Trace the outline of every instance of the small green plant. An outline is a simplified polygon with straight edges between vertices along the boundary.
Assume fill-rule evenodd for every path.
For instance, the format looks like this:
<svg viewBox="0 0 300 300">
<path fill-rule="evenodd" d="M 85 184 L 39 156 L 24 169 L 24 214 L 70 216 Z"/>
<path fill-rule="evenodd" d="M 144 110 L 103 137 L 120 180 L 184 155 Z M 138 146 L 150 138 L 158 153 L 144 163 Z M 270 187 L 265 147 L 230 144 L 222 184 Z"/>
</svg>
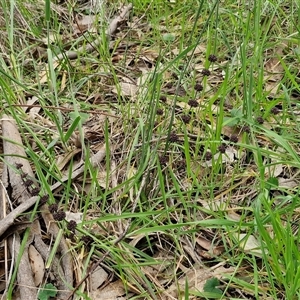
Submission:
<svg viewBox="0 0 300 300">
<path fill-rule="evenodd" d="M 38 295 L 38 299 L 41 300 L 47 300 L 51 298 L 49 297 L 55 297 L 57 293 L 57 289 L 56 288 L 53 284 L 49 283 L 48 283 L 41 289 Z"/>
</svg>

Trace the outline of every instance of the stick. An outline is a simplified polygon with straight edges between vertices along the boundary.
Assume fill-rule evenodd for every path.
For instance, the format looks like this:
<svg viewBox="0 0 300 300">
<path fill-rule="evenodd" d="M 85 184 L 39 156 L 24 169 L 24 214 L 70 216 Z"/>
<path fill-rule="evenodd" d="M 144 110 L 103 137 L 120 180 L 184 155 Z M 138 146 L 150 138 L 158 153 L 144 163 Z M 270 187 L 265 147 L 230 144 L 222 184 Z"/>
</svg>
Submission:
<svg viewBox="0 0 300 300">
<path fill-rule="evenodd" d="M 76 51 L 68 51 L 64 53 L 59 54 L 54 61 L 57 61 L 67 57 L 70 59 L 75 59 L 78 57 L 78 53 L 83 52 L 89 53 L 93 51 L 100 43 L 102 41 L 98 40 L 95 40 L 95 41 L 88 45 L 79 47 Z M 106 35 L 109 37 L 116 32 L 118 26 L 128 15 L 130 11 L 133 7 L 134 6 L 130 3 L 129 5 L 125 6 L 119 16 L 115 17 L 110 23 L 108 28 L 106 31 Z"/>
</svg>

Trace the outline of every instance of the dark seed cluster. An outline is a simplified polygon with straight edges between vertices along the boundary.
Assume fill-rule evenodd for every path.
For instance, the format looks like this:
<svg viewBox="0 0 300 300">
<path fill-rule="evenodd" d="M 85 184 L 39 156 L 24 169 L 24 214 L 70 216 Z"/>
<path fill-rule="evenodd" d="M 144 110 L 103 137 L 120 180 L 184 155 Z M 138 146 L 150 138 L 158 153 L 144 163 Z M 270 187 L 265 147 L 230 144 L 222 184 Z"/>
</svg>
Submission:
<svg viewBox="0 0 300 300">
<path fill-rule="evenodd" d="M 38 196 L 40 192 L 40 188 L 35 186 L 34 183 L 34 181 L 32 179 L 28 178 L 28 174 L 26 173 L 22 170 L 23 164 L 19 163 L 16 163 L 15 165 L 16 169 L 20 171 L 20 176 L 26 189 L 31 196 Z"/>
<path fill-rule="evenodd" d="M 279 114 L 280 110 L 276 107 L 274 107 L 271 109 L 271 113 L 275 115 Z"/>
<path fill-rule="evenodd" d="M 166 96 L 162 95 L 161 94 L 160 99 L 161 101 L 165 103 L 167 100 Z"/>
<path fill-rule="evenodd" d="M 212 62 L 216 62 L 218 60 L 216 55 L 212 54 L 210 56 L 209 54 L 208 61 Z"/>
<path fill-rule="evenodd" d="M 248 133 L 250 133 L 250 127 L 248 125 L 244 125 L 241 129 L 241 132 Z"/>
<path fill-rule="evenodd" d="M 225 153 L 226 151 L 226 147 L 227 149 L 226 144 L 222 143 L 223 144 L 219 145 L 218 149 L 220 153 Z"/>
<path fill-rule="evenodd" d="M 165 155 L 163 155 L 159 157 L 159 161 L 161 165 L 166 165 L 169 161 L 169 157 Z"/>
<path fill-rule="evenodd" d="M 93 241 L 93 239 L 89 236 L 82 236 L 81 239 L 85 245 L 90 245 Z"/>
<path fill-rule="evenodd" d="M 197 104 L 199 103 L 195 100 L 192 99 L 188 101 L 188 104 L 192 107 L 198 107 L 199 104 Z"/>
<path fill-rule="evenodd" d="M 77 224 L 75 220 L 70 220 L 67 225 L 67 229 L 71 231 L 71 232 L 75 232 Z"/>
<path fill-rule="evenodd" d="M 52 213 L 53 214 L 57 212 L 58 210 L 58 204 L 54 203 L 52 204 L 50 204 L 48 208 L 51 214 Z"/>
<path fill-rule="evenodd" d="M 43 204 L 47 203 L 48 199 L 49 199 L 49 195 L 45 195 L 41 197 L 40 200 L 40 204 L 43 205 Z"/>
<path fill-rule="evenodd" d="M 181 118 L 184 124 L 185 123 L 186 124 L 190 122 L 191 118 L 191 116 L 189 115 L 182 115 Z"/>
<path fill-rule="evenodd" d="M 203 75 L 206 76 L 210 76 L 211 72 L 207 69 L 203 69 L 202 72 Z"/>
<path fill-rule="evenodd" d="M 31 195 L 33 196 L 37 196 L 39 194 L 40 190 L 40 189 L 36 187 L 31 190 Z"/>
<path fill-rule="evenodd" d="M 263 117 L 260 116 L 256 118 L 257 123 L 262 124 L 264 123 L 264 121 Z"/>
<path fill-rule="evenodd" d="M 169 138 L 169 142 L 170 142 L 174 143 L 179 141 L 179 137 L 178 136 L 175 132 L 171 132 Z"/>
<path fill-rule="evenodd" d="M 230 142 L 235 143 L 239 142 L 238 141 L 238 136 L 234 134 L 230 136 Z"/>
<path fill-rule="evenodd" d="M 203 90 L 203 86 L 199 83 L 197 83 L 194 87 L 195 90 L 199 92 Z"/>
<path fill-rule="evenodd" d="M 213 156 L 211 152 L 209 151 L 208 150 L 205 154 L 205 160 L 209 161 L 210 160 L 211 160 Z"/>
<path fill-rule="evenodd" d="M 23 166 L 24 165 L 20 163 L 16 163 L 16 165 L 15 165 L 18 170 L 21 170 Z"/>
<path fill-rule="evenodd" d="M 65 219 L 66 215 L 66 213 L 64 211 L 60 210 L 52 214 L 53 215 L 53 219 L 57 221 L 61 221 Z"/>
<path fill-rule="evenodd" d="M 163 115 L 164 113 L 163 109 L 159 109 L 161 108 L 157 109 L 156 114 L 159 115 Z"/>
</svg>

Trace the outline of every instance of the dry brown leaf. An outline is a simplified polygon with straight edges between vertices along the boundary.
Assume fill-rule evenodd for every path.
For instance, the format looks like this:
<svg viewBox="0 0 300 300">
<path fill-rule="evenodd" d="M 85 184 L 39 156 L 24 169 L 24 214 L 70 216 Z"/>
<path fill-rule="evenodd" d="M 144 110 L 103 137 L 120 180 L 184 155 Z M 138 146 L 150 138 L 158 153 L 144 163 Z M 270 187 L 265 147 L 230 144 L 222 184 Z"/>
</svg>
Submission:
<svg viewBox="0 0 300 300">
<path fill-rule="evenodd" d="M 64 152 L 63 154 L 58 156 L 56 164 L 57 165 L 59 170 L 61 171 L 71 160 L 75 155 L 81 152 L 81 149 L 77 148 L 75 148 L 69 151 Z"/>
<path fill-rule="evenodd" d="M 238 240 L 239 246 L 241 250 L 247 253 L 249 253 L 249 252 L 260 257 L 261 257 L 262 253 L 262 248 L 260 242 L 252 235 L 244 234 L 240 233 L 240 234 L 235 233 L 234 235 L 237 240 Z"/>
<path fill-rule="evenodd" d="M 271 177 L 278 177 L 283 171 L 283 165 L 280 163 L 275 163 L 277 162 L 273 160 L 271 161 L 272 165 L 270 165 L 270 166 L 266 168 L 265 174 L 266 178 Z"/>
<path fill-rule="evenodd" d="M 126 293 L 123 282 L 120 280 L 111 283 L 104 288 L 91 292 L 90 297 L 94 300 L 104 300 L 102 299 L 109 300 L 121 300 L 121 299 L 125 300 L 128 299 L 123 297 Z"/>
<path fill-rule="evenodd" d="M 108 276 L 108 274 L 102 267 L 98 266 L 95 271 L 91 274 L 90 279 L 90 287 L 91 291 L 95 291 L 107 280 Z"/>
<path fill-rule="evenodd" d="M 81 18 L 76 17 L 76 21 L 73 25 L 74 30 L 74 34 L 80 34 L 86 31 L 88 31 L 91 33 L 96 33 L 97 31 L 96 27 L 93 24 L 95 23 L 97 16 L 93 15 L 84 15 L 80 17 Z"/>
<path fill-rule="evenodd" d="M 207 250 L 211 250 L 212 246 L 212 245 L 211 241 L 208 241 L 208 240 L 201 237 L 197 237 L 196 240 L 197 244 L 201 246 L 203 248 Z"/>
<path fill-rule="evenodd" d="M 279 57 L 283 57 L 283 51 L 286 46 L 287 45 L 281 44 L 276 48 L 274 50 L 272 56 L 270 59 L 268 59 L 264 66 L 265 76 L 264 74 L 265 86 L 265 90 L 270 93 L 269 95 L 273 97 L 275 97 L 279 88 L 281 80 L 284 75 L 284 69 L 280 62 Z"/>
<path fill-rule="evenodd" d="M 294 188 L 300 185 L 298 184 L 300 183 L 298 183 L 294 180 L 288 178 L 288 179 L 280 177 L 278 179 L 278 186 L 281 188 L 293 189 Z"/>
<path fill-rule="evenodd" d="M 74 220 L 78 224 L 82 222 L 83 213 L 79 212 L 75 213 L 67 211 L 66 214 L 66 218 L 65 216 L 66 221 Z"/>
<path fill-rule="evenodd" d="M 215 278 L 221 279 L 223 274 L 230 274 L 234 272 L 234 268 L 225 268 L 221 265 L 215 267 L 210 269 L 207 269 L 200 265 L 196 265 L 195 268 L 188 270 L 185 275 L 171 285 L 164 293 L 161 298 L 165 300 L 181 299 L 181 297 L 184 292 L 186 283 L 188 283 L 188 287 L 189 291 L 199 291 L 203 292 L 204 286 L 207 280 L 214 277 Z"/>
<path fill-rule="evenodd" d="M 136 84 L 125 82 L 120 82 L 119 84 L 121 92 L 123 96 L 131 96 L 129 97 L 135 96 L 138 90 L 138 88 Z M 115 86 L 112 90 L 113 93 L 118 94 L 118 90 Z"/>
<path fill-rule="evenodd" d="M 213 157 L 213 159 L 203 162 L 201 165 L 205 167 L 210 167 L 214 164 L 212 163 L 217 161 L 219 164 L 219 160 L 221 157 L 221 161 L 220 162 L 224 163 L 228 163 L 228 164 L 232 163 L 241 156 L 240 154 L 234 147 L 230 146 L 226 148 L 225 153 L 221 154 L 222 153 L 216 153 Z"/>
<path fill-rule="evenodd" d="M 29 259 L 31 267 L 33 273 L 34 283 L 35 281 L 35 286 L 39 286 L 42 282 L 44 276 L 45 268 L 44 260 L 40 254 L 33 245 L 30 245 L 28 251 Z"/>
<path fill-rule="evenodd" d="M 45 66 L 41 72 L 40 71 L 39 78 L 39 83 L 42 84 L 47 82 L 50 75 L 49 74 L 49 68 L 46 64 Z M 53 69 L 56 69 L 57 67 L 60 63 L 59 61 L 54 61 L 53 64 Z"/>
</svg>

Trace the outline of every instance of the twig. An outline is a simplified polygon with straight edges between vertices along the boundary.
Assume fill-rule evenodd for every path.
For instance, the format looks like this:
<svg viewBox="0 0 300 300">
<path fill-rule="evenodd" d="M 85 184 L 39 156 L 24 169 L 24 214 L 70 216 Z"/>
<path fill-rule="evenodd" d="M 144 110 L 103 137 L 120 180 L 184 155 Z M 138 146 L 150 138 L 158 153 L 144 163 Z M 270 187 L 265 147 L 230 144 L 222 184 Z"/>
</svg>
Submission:
<svg viewBox="0 0 300 300">
<path fill-rule="evenodd" d="M 4 232 L 14 223 L 14 221 L 19 215 L 27 210 L 32 206 L 38 201 L 39 197 L 35 196 L 30 198 L 25 202 L 24 202 L 17 207 L 12 211 L 4 218 L 1 220 L 0 221 L 0 238 Z"/>
<path fill-rule="evenodd" d="M 75 59 L 77 58 L 79 53 L 83 52 L 88 53 L 92 52 L 101 42 L 102 41 L 98 39 L 93 42 L 92 43 L 78 48 L 77 51 L 68 51 L 64 53 L 59 54 L 54 61 L 58 61 L 66 57 L 70 59 Z M 119 16 L 115 17 L 110 23 L 108 28 L 106 31 L 106 35 L 109 37 L 116 32 L 117 29 L 119 24 L 127 17 L 130 11 L 133 7 L 134 6 L 130 3 L 129 5 L 125 6 Z"/>
</svg>

